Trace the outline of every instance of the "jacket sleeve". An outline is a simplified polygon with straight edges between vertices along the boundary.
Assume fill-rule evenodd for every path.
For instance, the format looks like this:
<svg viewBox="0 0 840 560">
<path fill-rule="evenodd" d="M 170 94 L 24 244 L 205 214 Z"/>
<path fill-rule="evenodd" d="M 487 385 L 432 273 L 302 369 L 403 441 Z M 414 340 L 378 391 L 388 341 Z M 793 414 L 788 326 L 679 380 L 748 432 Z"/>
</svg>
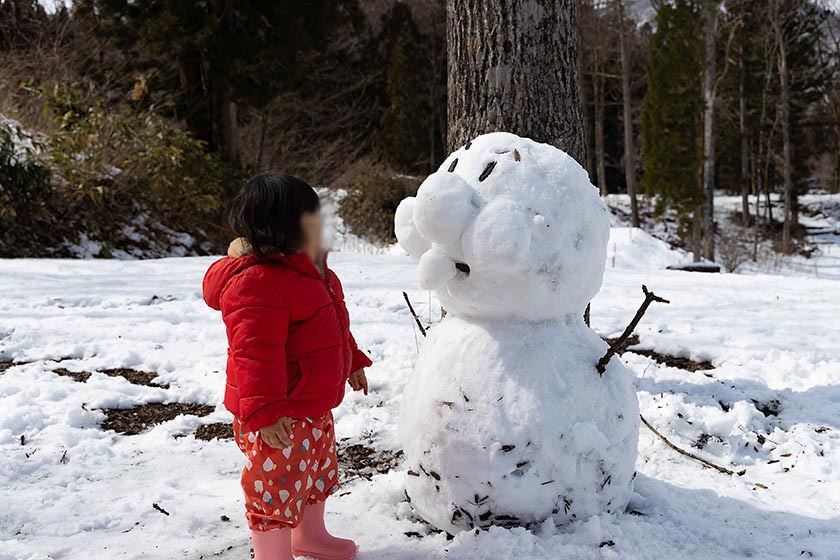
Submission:
<svg viewBox="0 0 840 560">
<path fill-rule="evenodd" d="M 351 373 L 356 371 L 359 369 L 371 366 L 373 362 L 363 351 L 359 349 L 351 331 L 349 335 L 352 352 L 352 356 Z"/>
<path fill-rule="evenodd" d="M 287 397 L 286 346 L 288 332 L 289 314 L 288 308 L 281 300 L 275 289 L 262 276 L 247 274 L 236 278 L 225 294 L 223 305 L 224 318 L 227 325 L 230 351 L 236 373 L 236 379 L 239 395 L 239 407 L 240 419 L 249 431 L 255 431 L 272 424 L 289 413 Z"/>
</svg>

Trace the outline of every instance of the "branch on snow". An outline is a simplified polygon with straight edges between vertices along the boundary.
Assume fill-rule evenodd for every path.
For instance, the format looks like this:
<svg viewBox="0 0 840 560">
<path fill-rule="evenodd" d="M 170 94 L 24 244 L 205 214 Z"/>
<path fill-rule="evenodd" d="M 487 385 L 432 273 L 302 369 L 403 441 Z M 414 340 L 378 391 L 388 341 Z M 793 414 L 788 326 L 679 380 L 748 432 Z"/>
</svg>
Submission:
<svg viewBox="0 0 840 560">
<path fill-rule="evenodd" d="M 407 294 L 404 290 L 402 294 L 404 298 L 410 312 L 415 321 L 417 326 L 424 337 L 427 335 L 426 330 L 423 326 L 411 303 Z"/>
<path fill-rule="evenodd" d="M 637 311 L 633 319 L 625 329 L 621 336 L 612 343 L 606 353 L 601 357 L 595 367 L 601 376 L 606 370 L 606 366 L 614 355 L 621 350 L 626 342 L 652 302 L 670 303 L 670 301 L 655 295 L 655 294 L 647 289 L 643 284 L 642 289 L 645 295 L 645 299 Z"/>
<path fill-rule="evenodd" d="M 640 414 L 640 417 L 643 424 L 670 447 L 679 453 L 684 455 L 707 466 L 715 469 L 723 474 L 732 475 L 736 474 L 734 471 L 718 465 L 696 455 L 679 447 L 674 444 L 658 431 Z"/>
</svg>

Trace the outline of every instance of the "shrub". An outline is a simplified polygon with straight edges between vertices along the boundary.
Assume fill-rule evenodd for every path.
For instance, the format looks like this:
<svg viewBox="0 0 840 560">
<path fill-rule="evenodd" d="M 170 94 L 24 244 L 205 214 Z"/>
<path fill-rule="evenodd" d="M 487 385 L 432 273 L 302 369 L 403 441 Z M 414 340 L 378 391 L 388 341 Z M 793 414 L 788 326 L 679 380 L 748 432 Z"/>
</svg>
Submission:
<svg viewBox="0 0 840 560">
<path fill-rule="evenodd" d="M 381 171 L 374 171 L 354 181 L 347 194 L 342 200 L 339 207 L 339 213 L 343 221 L 354 234 L 376 243 L 393 243 L 395 239 L 393 224 L 394 214 L 398 205 L 403 198 L 416 194 L 419 185 L 418 180 L 412 177 L 397 176 Z"/>
<path fill-rule="evenodd" d="M 47 246 L 53 238 L 54 230 L 49 207 L 53 194 L 50 179 L 51 174 L 49 169 L 37 161 L 37 144 L 27 137 L 20 128 L 11 123 L 0 122 L 0 257 L 37 256 L 45 254 Z"/>
<path fill-rule="evenodd" d="M 82 234 L 102 246 L 101 256 L 109 256 L 115 248 L 148 255 L 165 252 L 175 232 L 186 232 L 217 247 L 222 239 L 222 204 L 239 181 L 239 173 L 207 151 L 205 145 L 175 123 L 150 110 L 138 110 L 126 105 L 109 107 L 100 102 L 85 104 L 72 86 L 55 85 L 40 89 L 56 128 L 47 142 L 57 186 L 62 196 L 61 209 L 66 221 L 65 231 L 68 242 L 77 243 Z M 190 248 L 200 251 L 200 243 Z"/>
</svg>

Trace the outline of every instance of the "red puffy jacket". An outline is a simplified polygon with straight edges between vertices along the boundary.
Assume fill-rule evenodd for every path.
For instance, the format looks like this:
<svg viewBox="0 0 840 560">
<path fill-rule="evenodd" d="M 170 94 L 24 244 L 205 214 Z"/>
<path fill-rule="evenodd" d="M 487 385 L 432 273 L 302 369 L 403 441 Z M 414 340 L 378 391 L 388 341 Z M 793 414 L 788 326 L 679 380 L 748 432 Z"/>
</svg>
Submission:
<svg viewBox="0 0 840 560">
<path fill-rule="evenodd" d="M 344 302 L 342 288 L 337 276 L 325 266 L 324 278 L 307 255 L 299 253 L 287 256 L 276 254 L 261 258 L 253 255 L 235 259 L 226 257 L 214 262 L 205 275 L 203 286 L 204 299 L 209 306 L 222 312 L 228 339 L 227 381 L 224 404 L 251 432 L 271 425 L 284 416 L 295 417 L 320 416 L 340 404 L 344 396 L 345 384 L 350 373 L 372 363 L 358 347 L 349 329 L 349 316 Z"/>
</svg>

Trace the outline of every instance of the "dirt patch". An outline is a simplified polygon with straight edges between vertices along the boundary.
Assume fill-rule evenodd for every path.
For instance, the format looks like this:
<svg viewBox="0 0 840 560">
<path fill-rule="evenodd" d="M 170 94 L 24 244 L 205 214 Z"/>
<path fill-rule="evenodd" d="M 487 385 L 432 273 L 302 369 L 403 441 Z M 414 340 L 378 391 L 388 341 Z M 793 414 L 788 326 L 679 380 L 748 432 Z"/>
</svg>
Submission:
<svg viewBox="0 0 840 560">
<path fill-rule="evenodd" d="M 765 402 L 761 402 L 752 398 L 751 400 L 756 409 L 760 411 L 766 417 L 777 417 L 782 410 L 782 402 L 778 399 L 772 399 Z"/>
<path fill-rule="evenodd" d="M 622 346 L 617 349 L 617 353 L 621 354 L 625 351 L 627 347 L 640 344 L 640 337 L 636 334 L 631 334 Z M 617 343 L 619 338 L 615 337 L 616 338 L 602 338 L 610 347 Z"/>
<path fill-rule="evenodd" d="M 154 426 L 171 420 L 181 415 L 192 415 L 200 417 L 207 416 L 215 410 L 215 406 L 202 404 L 186 403 L 147 403 L 136 407 L 125 409 L 100 409 L 106 416 L 106 420 L 101 423 L 102 430 L 112 430 L 124 435 L 134 435 L 139 434 Z"/>
<path fill-rule="evenodd" d="M 136 370 L 128 368 L 114 368 L 112 369 L 97 370 L 101 373 L 111 377 L 120 377 L 135 385 L 139 385 L 158 388 L 168 389 L 170 386 L 164 383 L 154 383 L 153 380 L 159 375 L 156 373 Z M 69 377 L 78 382 L 86 382 L 91 376 L 91 372 L 75 372 L 62 368 L 58 368 L 52 371 L 57 375 Z"/>
<path fill-rule="evenodd" d="M 4 373 L 5 371 L 9 369 L 20 365 L 24 365 L 26 362 L 1 361 L 0 361 L 0 374 Z"/>
<path fill-rule="evenodd" d="M 215 439 L 224 440 L 232 440 L 234 437 L 231 424 L 226 422 L 219 422 L 202 425 L 198 427 L 195 433 L 196 440 L 210 441 Z"/>
<path fill-rule="evenodd" d="M 339 444 L 338 457 L 342 482 L 346 482 L 358 478 L 369 480 L 376 474 L 384 474 L 394 469 L 401 461 L 404 453 L 400 450 L 379 450 L 361 443 L 354 444 Z"/>
<path fill-rule="evenodd" d="M 65 368 L 58 368 L 52 371 L 57 375 L 71 378 L 72 379 L 77 382 L 86 382 L 92 374 L 89 372 L 74 372 L 69 370 Z"/>
<path fill-rule="evenodd" d="M 659 363 L 667 366 L 685 370 L 690 372 L 710 370 L 715 368 L 710 361 L 696 361 L 689 358 L 680 357 L 661 353 L 653 350 L 630 349 L 625 351 L 649 357 Z"/>
<path fill-rule="evenodd" d="M 702 450 L 710 443 L 714 442 L 723 444 L 724 440 L 720 436 L 712 434 L 703 433 L 692 443 L 692 447 Z"/>
<path fill-rule="evenodd" d="M 136 370 L 128 368 L 114 368 L 110 369 L 99 370 L 99 372 L 111 377 L 121 377 L 133 384 L 167 389 L 171 386 L 165 383 L 156 383 L 152 381 L 159 375 L 156 373 Z"/>
<path fill-rule="evenodd" d="M 625 352 L 630 352 L 648 357 L 659 363 L 667 366 L 685 370 L 690 372 L 710 370 L 715 368 L 710 361 L 698 361 L 687 358 L 675 356 L 652 350 L 629 348 L 640 344 L 640 339 L 638 335 L 634 334 L 630 336 L 622 347 L 617 350 L 617 353 L 622 354 Z M 617 342 L 618 338 L 603 338 L 604 341 L 611 346 Z"/>
</svg>

